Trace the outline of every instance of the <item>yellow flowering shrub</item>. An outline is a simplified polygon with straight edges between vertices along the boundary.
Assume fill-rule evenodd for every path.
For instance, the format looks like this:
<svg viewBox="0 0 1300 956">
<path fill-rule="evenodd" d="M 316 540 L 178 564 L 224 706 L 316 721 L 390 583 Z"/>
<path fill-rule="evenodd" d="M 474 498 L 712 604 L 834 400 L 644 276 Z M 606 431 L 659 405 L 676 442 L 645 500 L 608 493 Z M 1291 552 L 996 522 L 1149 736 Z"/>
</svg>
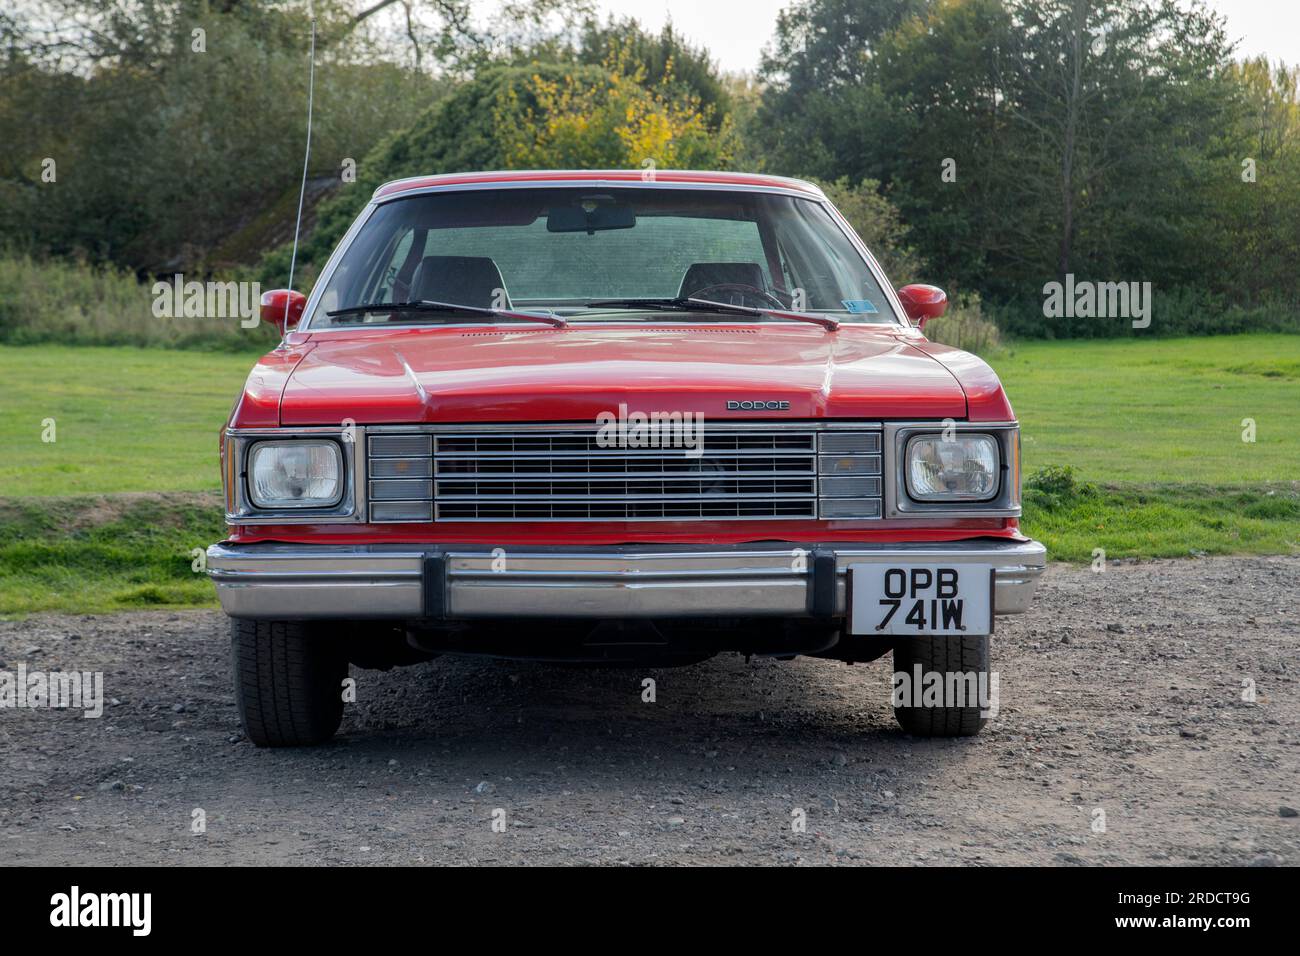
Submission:
<svg viewBox="0 0 1300 956">
<path fill-rule="evenodd" d="M 734 153 L 735 134 L 728 120 L 715 130 L 709 110 L 702 107 L 697 97 L 681 94 L 672 88 L 671 65 L 659 84 L 646 85 L 644 68 L 628 69 L 623 55 L 615 55 L 605 61 L 602 79 L 593 82 L 590 74 L 548 78 L 535 73 L 521 91 L 513 85 L 500 90 L 493 118 L 507 168 L 727 168 Z"/>
</svg>

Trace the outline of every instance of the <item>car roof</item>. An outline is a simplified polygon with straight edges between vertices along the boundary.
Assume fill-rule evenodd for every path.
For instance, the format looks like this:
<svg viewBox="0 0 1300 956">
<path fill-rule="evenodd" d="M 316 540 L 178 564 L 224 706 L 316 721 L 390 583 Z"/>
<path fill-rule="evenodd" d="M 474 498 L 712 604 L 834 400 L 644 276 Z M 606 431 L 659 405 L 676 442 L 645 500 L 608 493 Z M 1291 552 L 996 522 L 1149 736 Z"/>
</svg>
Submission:
<svg viewBox="0 0 1300 956">
<path fill-rule="evenodd" d="M 377 188 L 373 196 L 376 200 L 411 191 L 422 191 L 446 187 L 534 184 L 538 185 L 579 184 L 633 185 L 653 184 L 713 185 L 732 188 L 741 187 L 788 190 L 802 192 L 819 199 L 826 198 L 820 188 L 804 180 L 755 173 L 708 171 L 620 169 L 616 170 L 515 170 L 453 173 L 412 177 L 386 183 Z"/>
</svg>

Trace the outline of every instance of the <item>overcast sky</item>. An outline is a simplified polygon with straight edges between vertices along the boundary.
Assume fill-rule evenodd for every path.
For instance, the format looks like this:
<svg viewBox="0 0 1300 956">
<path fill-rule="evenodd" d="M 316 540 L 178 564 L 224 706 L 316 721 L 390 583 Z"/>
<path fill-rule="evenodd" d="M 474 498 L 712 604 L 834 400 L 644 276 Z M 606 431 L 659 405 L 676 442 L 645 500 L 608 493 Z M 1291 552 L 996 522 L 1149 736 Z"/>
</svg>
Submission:
<svg viewBox="0 0 1300 956">
<path fill-rule="evenodd" d="M 755 71 L 761 50 L 773 36 L 778 10 L 790 5 L 791 0 L 595 0 L 601 11 L 634 18 L 655 31 L 670 17 L 675 26 L 692 41 L 707 47 L 723 69 L 729 71 Z M 1300 61 L 1300 0 L 1209 0 L 1209 5 L 1227 18 L 1229 37 L 1239 41 L 1238 55 L 1266 54 L 1273 60 L 1282 59 L 1292 65 Z"/>
</svg>

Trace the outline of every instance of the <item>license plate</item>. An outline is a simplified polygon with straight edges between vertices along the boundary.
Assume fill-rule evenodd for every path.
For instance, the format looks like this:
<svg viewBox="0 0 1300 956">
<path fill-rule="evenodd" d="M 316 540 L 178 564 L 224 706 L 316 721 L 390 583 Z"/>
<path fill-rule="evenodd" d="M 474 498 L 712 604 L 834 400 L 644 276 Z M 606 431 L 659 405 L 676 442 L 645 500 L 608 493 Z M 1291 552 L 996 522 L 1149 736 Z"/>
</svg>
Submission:
<svg viewBox="0 0 1300 956">
<path fill-rule="evenodd" d="M 912 564 L 856 563 L 849 566 L 849 607 L 850 633 L 857 635 L 981 635 L 991 633 L 993 570 L 990 565 L 962 564 Z"/>
</svg>

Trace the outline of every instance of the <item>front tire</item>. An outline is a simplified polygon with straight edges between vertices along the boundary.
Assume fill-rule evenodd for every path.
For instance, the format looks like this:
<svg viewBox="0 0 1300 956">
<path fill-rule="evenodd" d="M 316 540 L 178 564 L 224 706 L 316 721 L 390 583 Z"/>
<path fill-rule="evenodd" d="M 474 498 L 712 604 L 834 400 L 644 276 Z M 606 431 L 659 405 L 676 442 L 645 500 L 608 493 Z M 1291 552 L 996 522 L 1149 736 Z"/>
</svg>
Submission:
<svg viewBox="0 0 1300 956">
<path fill-rule="evenodd" d="M 342 684 L 348 665 L 334 637 L 302 622 L 277 622 L 231 619 L 232 650 L 236 698 L 246 736 L 260 748 L 316 745 L 331 738 L 340 725 L 342 713 Z"/>
<path fill-rule="evenodd" d="M 894 706 L 894 716 L 904 731 L 915 736 L 932 737 L 974 736 L 988 723 L 977 700 L 975 706 L 925 706 L 919 699 L 921 690 L 915 686 L 916 665 L 920 665 L 921 674 L 937 673 L 947 687 L 949 674 L 974 675 L 975 686 L 981 690 L 990 689 L 990 635 L 960 636 L 936 635 L 900 639 L 893 652 L 895 674 L 905 674 L 912 691 L 911 706 Z"/>
</svg>

